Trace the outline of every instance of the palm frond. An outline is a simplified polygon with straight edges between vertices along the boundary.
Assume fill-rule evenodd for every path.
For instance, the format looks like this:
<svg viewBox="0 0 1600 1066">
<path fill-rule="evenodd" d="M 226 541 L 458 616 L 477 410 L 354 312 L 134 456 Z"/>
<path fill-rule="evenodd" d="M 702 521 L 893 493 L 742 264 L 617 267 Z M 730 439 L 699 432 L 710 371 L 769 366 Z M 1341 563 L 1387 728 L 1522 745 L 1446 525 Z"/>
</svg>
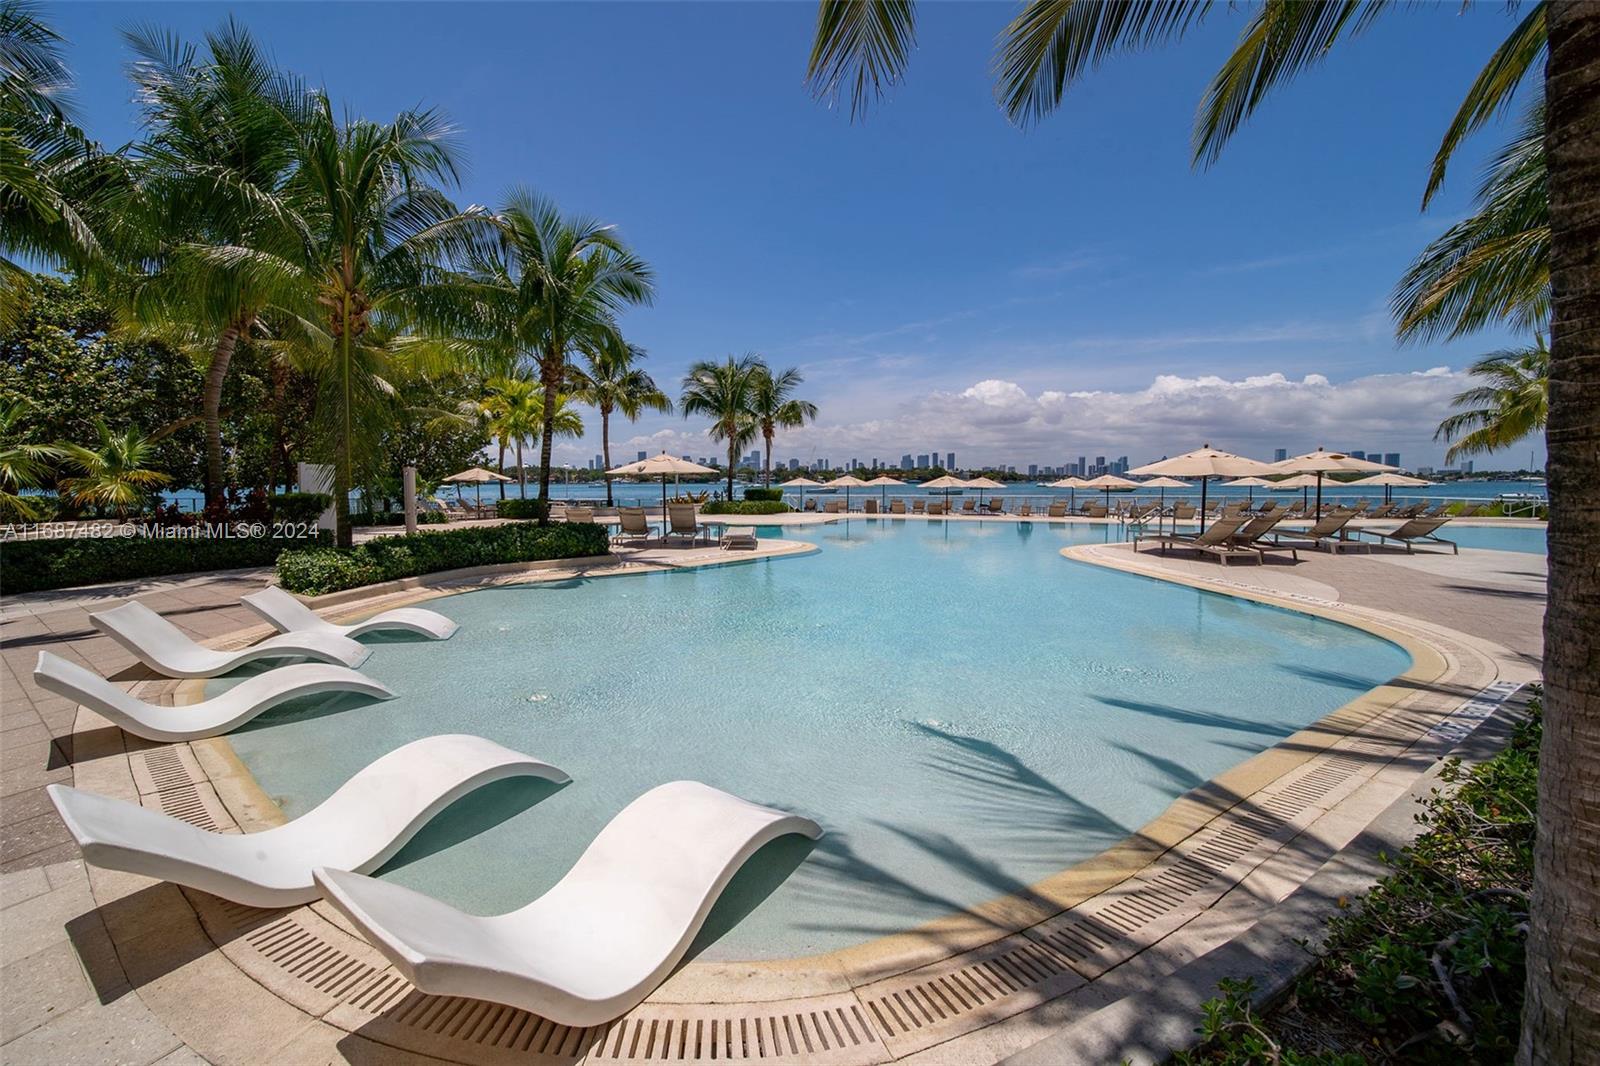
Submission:
<svg viewBox="0 0 1600 1066">
<path fill-rule="evenodd" d="M 852 118 L 864 115 L 869 105 L 901 79 L 915 43 L 916 15 L 913 0 L 821 0 L 814 40 L 808 63 L 807 80 L 815 97 L 832 101 L 848 91 Z"/>
</svg>

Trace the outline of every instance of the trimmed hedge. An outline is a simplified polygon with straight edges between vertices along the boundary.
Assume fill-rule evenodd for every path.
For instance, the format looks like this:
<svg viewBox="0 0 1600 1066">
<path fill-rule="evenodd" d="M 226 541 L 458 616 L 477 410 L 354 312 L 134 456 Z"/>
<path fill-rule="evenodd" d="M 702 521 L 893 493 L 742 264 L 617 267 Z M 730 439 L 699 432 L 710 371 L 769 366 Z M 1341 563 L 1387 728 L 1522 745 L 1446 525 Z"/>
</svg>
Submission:
<svg viewBox="0 0 1600 1066">
<path fill-rule="evenodd" d="M 761 501 L 768 502 L 781 502 L 783 498 L 783 489 L 777 488 L 746 487 L 743 493 L 743 500 L 753 502 Z"/>
<path fill-rule="evenodd" d="M 605 555 L 610 551 L 607 527 L 594 523 L 566 523 L 550 526 L 516 525 L 379 537 L 350 549 L 319 547 L 284 552 L 277 560 L 278 582 L 289 591 L 313 596 L 428 573 L 494 564 Z"/>
<path fill-rule="evenodd" d="M 272 565 L 286 550 L 305 546 L 308 538 L 238 537 L 85 537 L 11 541 L 0 546 L 0 589 L 9 594 L 89 585 L 112 581 Z M 311 539 L 326 544 L 331 536 L 324 531 Z"/>
<path fill-rule="evenodd" d="M 496 513 L 498 518 L 511 519 L 526 519 L 543 520 L 546 513 L 545 501 L 536 498 L 530 499 L 517 498 L 501 500 L 497 504 Z"/>
<path fill-rule="evenodd" d="M 740 501 L 714 501 L 704 504 L 700 509 L 700 514 L 711 515 L 766 515 L 786 513 L 792 509 L 786 504 L 780 501 L 748 500 Z"/>
<path fill-rule="evenodd" d="M 331 496 L 321 493 L 295 492 L 267 496 L 267 504 L 274 518 L 283 522 L 308 523 L 316 523 L 331 502 Z"/>
<path fill-rule="evenodd" d="M 352 512 L 350 519 L 352 526 L 399 526 L 404 524 L 405 518 L 404 511 L 398 512 Z M 448 516 L 439 511 L 418 509 L 417 520 L 419 525 L 432 524 L 442 524 L 448 522 Z"/>
</svg>

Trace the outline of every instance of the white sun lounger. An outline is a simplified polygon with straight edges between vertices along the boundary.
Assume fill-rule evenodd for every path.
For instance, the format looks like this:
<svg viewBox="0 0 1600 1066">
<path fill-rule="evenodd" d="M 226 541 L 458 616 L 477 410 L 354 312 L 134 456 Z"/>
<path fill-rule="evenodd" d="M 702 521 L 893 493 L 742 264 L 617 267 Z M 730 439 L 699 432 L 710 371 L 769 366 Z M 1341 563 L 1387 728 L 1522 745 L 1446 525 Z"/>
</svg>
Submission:
<svg viewBox="0 0 1600 1066">
<path fill-rule="evenodd" d="M 249 647 L 233 651 L 218 651 L 198 644 L 160 615 L 136 601 L 89 616 L 94 626 L 126 648 L 150 668 L 174 678 L 199 678 L 219 676 L 243 664 L 270 658 L 308 658 L 356 668 L 370 655 L 370 649 L 342 635 L 317 632 L 277 635 Z"/>
<path fill-rule="evenodd" d="M 89 863 L 170 881 L 254 907 L 286 907 L 318 898 L 312 874 L 317 866 L 363 871 L 377 868 L 394 855 L 429 820 L 459 798 L 484 785 L 510 777 L 533 776 L 564 783 L 569 776 L 555 767 L 474 735 L 442 735 L 417 740 L 384 755 L 353 776 L 319 806 L 285 825 L 246 835 L 211 832 L 139 805 L 54 783 L 47 792 Z"/>
<path fill-rule="evenodd" d="M 457 631 L 458 623 L 432 610 L 404 607 L 385 611 L 353 625 L 341 625 L 324 620 L 297 598 L 278 586 L 269 587 L 241 597 L 244 604 L 282 633 L 322 632 L 355 638 L 371 632 L 386 630 L 402 630 L 437 640 L 447 639 Z"/>
<path fill-rule="evenodd" d="M 519 1007 L 566 1025 L 587 1026 L 615 1019 L 642 1001 L 680 961 L 719 894 L 746 859 L 770 840 L 789 833 L 820 837 L 821 827 L 807 818 L 762 807 L 698 782 L 680 781 L 657 786 L 631 803 L 604 828 L 564 878 L 540 898 L 515 912 L 479 918 L 401 886 L 331 869 L 317 869 L 315 878 L 327 897 L 418 988 L 425 992 L 477 998 Z"/>
<path fill-rule="evenodd" d="M 392 698 L 394 693 L 376 681 L 346 667 L 323 663 L 290 665 L 253 676 L 214 698 L 179 707 L 147 704 L 93 672 L 46 651 L 41 650 L 33 676 L 38 686 L 97 712 L 128 733 L 153 741 L 175 743 L 221 735 L 286 701 L 302 696 L 331 692 L 354 692 L 382 699 Z"/>
</svg>

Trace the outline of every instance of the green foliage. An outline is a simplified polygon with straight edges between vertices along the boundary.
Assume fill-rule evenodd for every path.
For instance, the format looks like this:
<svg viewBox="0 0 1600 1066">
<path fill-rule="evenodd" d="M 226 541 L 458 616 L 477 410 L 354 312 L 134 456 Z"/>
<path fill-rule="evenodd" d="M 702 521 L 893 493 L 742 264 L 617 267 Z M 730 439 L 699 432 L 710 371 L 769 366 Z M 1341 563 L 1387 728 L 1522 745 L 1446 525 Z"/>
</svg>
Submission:
<svg viewBox="0 0 1600 1066">
<path fill-rule="evenodd" d="M 270 496 L 268 502 L 272 516 L 276 520 L 288 523 L 300 523 L 315 522 L 328 507 L 331 499 L 327 494 L 296 492 Z"/>
<path fill-rule="evenodd" d="M 1453 760 L 1441 774 L 1450 791 L 1436 790 L 1417 817 L 1425 828 L 1415 842 L 1390 861 L 1391 871 L 1357 906 L 1333 918 L 1321 955 L 1287 1001 L 1265 1016 L 1253 1014 L 1247 983 L 1222 981 L 1222 996 L 1206 1004 L 1202 1044 L 1176 1059 L 1180 1064 L 1250 1064 L 1275 1061 L 1290 1065 L 1346 1066 L 1368 1062 L 1438 1063 L 1442 1066 L 1511 1061 L 1517 1045 L 1524 979 L 1524 932 L 1533 865 L 1540 718 L 1537 703 L 1504 750 L 1469 771 Z"/>
<path fill-rule="evenodd" d="M 752 500 L 748 499 L 740 501 L 709 501 L 700 508 L 700 514 L 711 515 L 769 515 L 789 512 L 791 508 L 781 501 Z"/>
<path fill-rule="evenodd" d="M 566 523 L 552 526 L 514 525 L 381 537 L 349 549 L 321 547 L 285 552 L 278 560 L 278 578 L 283 587 L 293 592 L 316 595 L 429 573 L 495 564 L 604 555 L 610 550 L 606 528 L 594 523 Z"/>
<path fill-rule="evenodd" d="M 781 488 L 765 488 L 751 486 L 744 490 L 743 499 L 747 501 L 782 501 L 784 492 Z"/>
<path fill-rule="evenodd" d="M 543 520 L 547 512 L 546 502 L 536 498 L 506 499 L 498 502 L 496 512 L 498 518 L 513 519 L 526 519 Z"/>
<path fill-rule="evenodd" d="M 0 584 L 6 594 L 90 585 L 103 582 L 271 565 L 287 549 L 305 545 L 304 539 L 261 537 L 88 537 L 9 541 L 0 545 Z"/>
</svg>

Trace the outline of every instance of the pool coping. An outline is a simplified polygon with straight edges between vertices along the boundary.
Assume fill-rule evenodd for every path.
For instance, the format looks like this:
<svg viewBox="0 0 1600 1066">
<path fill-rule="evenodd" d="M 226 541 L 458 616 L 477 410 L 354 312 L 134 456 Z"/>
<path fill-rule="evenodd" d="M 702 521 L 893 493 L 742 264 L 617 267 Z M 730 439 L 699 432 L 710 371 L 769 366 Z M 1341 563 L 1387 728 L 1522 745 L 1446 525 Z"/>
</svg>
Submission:
<svg viewBox="0 0 1600 1066">
<path fill-rule="evenodd" d="M 1089 986 L 1100 974 L 1092 952 L 1077 960 L 1060 944 L 1083 940 L 1065 928 L 1076 909 L 1114 906 L 1130 885 L 1153 882 L 1189 860 L 1179 853 L 1202 836 L 1226 836 L 1244 808 L 1293 778 L 1314 778 L 1313 764 L 1378 721 L 1407 709 L 1427 687 L 1460 673 L 1466 657 L 1495 668 L 1485 683 L 1499 682 L 1509 657 L 1485 642 L 1400 616 L 1250 587 L 1238 582 L 1190 577 L 1114 557 L 1098 544 L 1061 549 L 1065 557 L 1351 624 L 1401 646 L 1413 657 L 1409 670 L 1190 791 L 1127 839 L 1030 887 L 921 927 L 822 955 L 750 962 L 689 962 L 677 971 L 646 1003 L 617 1022 L 573 1038 L 587 1059 L 632 1025 L 635 1044 L 647 1021 L 653 1034 L 664 1013 L 712 1025 L 739 1003 L 751 1008 L 759 1044 L 760 1019 L 809 1003 L 811 1024 L 830 1061 L 886 1061 L 952 1042 L 963 1045 L 997 1023 Z M 422 993 L 368 998 L 372 1011 L 310 993 L 285 974 L 269 952 L 245 950 L 241 930 L 291 925 L 352 965 L 382 974 L 388 967 L 331 908 L 321 902 L 287 912 L 257 912 L 185 890 L 182 896 L 229 959 L 264 988 L 335 1025 L 344 1013 L 363 1034 L 394 1046 L 450 1057 L 468 1048 L 381 1022 L 383 1012 Z M 189 806 L 219 829 L 248 831 L 282 823 L 282 815 L 221 737 L 188 745 L 134 747 L 123 757 L 139 799 L 166 810 Z M 369 589 L 359 596 L 339 595 L 329 614 L 342 620 L 461 591 L 512 583 L 646 572 L 646 568 L 583 560 L 504 571 L 436 574 L 399 588 Z M 1264 844 L 1235 857 L 1226 895 L 1284 852 L 1305 826 L 1248 862 Z M 204 683 L 145 682 L 135 690 L 190 702 Z M 161 787 L 149 764 L 153 753 L 167 751 L 163 771 L 183 770 L 181 786 Z M 1369 777 L 1377 777 L 1433 734 L 1423 727 Z M 684 566 L 735 564 L 816 551 L 813 544 L 774 555 L 709 560 Z M 242 645 L 270 631 L 261 625 L 210 641 L 215 646 Z M 120 875 L 94 870 L 90 880 L 114 893 Z M 927 980 L 921 975 L 979 955 L 985 959 Z M 101 722 L 80 708 L 80 733 Z M 1337 802 L 1314 808 L 1319 818 L 1336 814 Z M 958 1025 L 941 1027 L 941 1000 Z M 795 1016 L 802 1038 L 808 1032 L 803 1011 Z"/>
</svg>

